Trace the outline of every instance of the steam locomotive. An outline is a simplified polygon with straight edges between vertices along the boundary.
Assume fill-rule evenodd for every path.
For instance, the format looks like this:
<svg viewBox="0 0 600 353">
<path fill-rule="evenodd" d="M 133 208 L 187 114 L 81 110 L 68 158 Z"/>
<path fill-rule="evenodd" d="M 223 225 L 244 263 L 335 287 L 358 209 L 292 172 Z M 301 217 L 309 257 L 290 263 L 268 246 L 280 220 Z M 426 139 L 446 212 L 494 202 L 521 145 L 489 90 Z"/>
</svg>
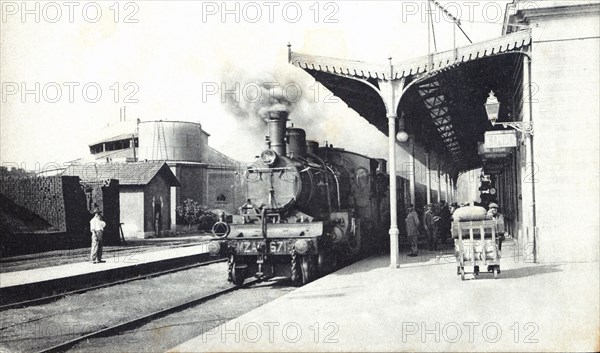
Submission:
<svg viewBox="0 0 600 353">
<path fill-rule="evenodd" d="M 214 240 L 209 243 L 209 249 L 212 255 L 222 254 L 228 257 L 228 280 L 240 286 L 247 277 L 287 276 L 297 283 L 306 283 L 323 274 L 331 272 L 340 264 L 357 258 L 375 250 L 378 245 L 387 244 L 387 226 L 389 222 L 389 182 L 385 170 L 385 160 L 378 160 L 330 146 L 319 147 L 317 142 L 307 141 L 305 131 L 294 127 L 286 128 L 287 112 L 273 110 L 266 113 L 266 120 L 268 128 L 267 146 L 258 159 L 246 168 L 243 183 L 246 201 L 239 209 L 239 214 L 231 216 L 230 222 L 217 222 L 213 228 Z"/>
</svg>

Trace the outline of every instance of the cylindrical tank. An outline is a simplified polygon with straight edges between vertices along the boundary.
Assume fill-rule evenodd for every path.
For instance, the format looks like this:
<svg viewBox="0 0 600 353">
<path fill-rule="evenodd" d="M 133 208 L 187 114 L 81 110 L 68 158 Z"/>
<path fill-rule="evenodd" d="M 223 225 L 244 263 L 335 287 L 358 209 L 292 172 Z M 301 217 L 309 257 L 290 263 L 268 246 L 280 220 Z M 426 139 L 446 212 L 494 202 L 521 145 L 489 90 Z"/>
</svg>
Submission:
<svg viewBox="0 0 600 353">
<path fill-rule="evenodd" d="M 204 131 L 199 123 L 179 121 L 143 121 L 138 123 L 138 137 L 139 141 L 138 156 L 138 160 L 161 160 L 202 162 L 204 154 L 207 148 L 209 135 Z"/>
<path fill-rule="evenodd" d="M 285 141 L 286 125 L 288 113 L 285 111 L 271 110 L 266 113 L 266 117 L 265 121 L 267 121 L 270 140 L 271 149 L 281 156 L 286 156 L 286 146 Z"/>
<path fill-rule="evenodd" d="M 306 134 L 304 130 L 299 128 L 288 128 L 288 155 L 293 158 L 296 157 L 300 157 L 305 158 L 307 150 L 306 141 Z"/>
<path fill-rule="evenodd" d="M 318 142 L 311 140 L 307 140 L 306 143 L 307 149 L 307 153 L 309 153 L 315 155 L 316 155 L 318 150 L 319 146 Z"/>
</svg>

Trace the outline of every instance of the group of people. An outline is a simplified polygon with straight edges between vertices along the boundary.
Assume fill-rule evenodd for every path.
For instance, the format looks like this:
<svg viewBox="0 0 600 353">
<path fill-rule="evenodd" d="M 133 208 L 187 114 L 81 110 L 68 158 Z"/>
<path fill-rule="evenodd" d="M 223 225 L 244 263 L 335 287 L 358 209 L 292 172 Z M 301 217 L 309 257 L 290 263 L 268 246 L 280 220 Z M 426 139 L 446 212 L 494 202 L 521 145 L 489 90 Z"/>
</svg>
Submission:
<svg viewBox="0 0 600 353">
<path fill-rule="evenodd" d="M 411 250 L 408 256 L 417 256 L 418 250 L 417 242 L 419 236 L 423 231 L 427 237 L 429 250 L 438 250 L 439 244 L 446 242 L 451 236 L 451 231 L 452 215 L 457 208 L 461 207 L 456 203 L 448 204 L 445 200 L 441 200 L 438 204 L 431 203 L 425 206 L 422 218 L 420 219 L 418 214 L 412 204 L 407 206 L 406 228 L 409 241 L 411 245 Z"/>
<path fill-rule="evenodd" d="M 456 202 L 449 205 L 442 199 L 438 205 L 431 203 L 425 206 L 423 215 L 421 221 L 415 209 L 414 205 L 411 204 L 406 207 L 407 215 L 405 221 L 407 235 L 411 246 L 411 250 L 408 256 L 417 256 L 418 252 L 418 237 L 423 231 L 427 235 L 429 250 L 437 251 L 440 244 L 446 242 L 446 240 L 451 238 L 451 233 L 452 215 L 460 207 Z M 504 217 L 498 211 L 498 204 L 491 202 L 488 207 L 487 217 L 491 219 L 499 219 Z M 503 233 L 499 237 L 498 249 L 501 250 L 503 237 Z"/>
<path fill-rule="evenodd" d="M 427 235 L 429 250 L 437 250 L 439 243 L 444 241 L 450 236 L 451 216 L 454 209 L 459 208 L 457 204 L 448 205 L 443 199 L 438 205 L 431 203 L 425 206 L 424 212 L 421 221 L 413 205 L 411 204 L 407 206 L 407 216 L 405 221 L 408 238 L 411 245 L 411 251 L 408 256 L 417 256 L 418 250 L 418 244 L 417 246 L 418 237 L 423 231 Z"/>
</svg>

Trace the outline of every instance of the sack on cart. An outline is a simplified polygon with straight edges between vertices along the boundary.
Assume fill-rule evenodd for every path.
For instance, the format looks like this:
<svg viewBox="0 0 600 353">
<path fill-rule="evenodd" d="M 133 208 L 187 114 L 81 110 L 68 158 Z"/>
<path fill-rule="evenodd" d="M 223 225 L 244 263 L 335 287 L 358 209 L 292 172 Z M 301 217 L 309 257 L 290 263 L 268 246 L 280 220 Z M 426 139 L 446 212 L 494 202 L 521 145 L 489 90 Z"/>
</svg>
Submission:
<svg viewBox="0 0 600 353">
<path fill-rule="evenodd" d="M 497 249 L 497 244 L 490 240 L 486 240 L 482 245 L 481 240 L 472 242 L 469 240 L 463 240 L 463 261 L 482 260 L 494 260 L 494 250 Z M 457 261 L 460 261 L 460 244 L 455 240 L 455 254 Z M 474 249 L 476 251 L 471 251 Z"/>
</svg>

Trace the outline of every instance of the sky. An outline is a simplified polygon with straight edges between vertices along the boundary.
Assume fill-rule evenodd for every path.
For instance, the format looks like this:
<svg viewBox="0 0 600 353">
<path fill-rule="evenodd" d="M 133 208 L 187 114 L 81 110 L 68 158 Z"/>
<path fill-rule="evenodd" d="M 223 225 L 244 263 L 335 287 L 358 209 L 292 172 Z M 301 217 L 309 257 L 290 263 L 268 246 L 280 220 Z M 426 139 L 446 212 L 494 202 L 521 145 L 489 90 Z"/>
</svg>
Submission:
<svg viewBox="0 0 600 353">
<path fill-rule="evenodd" d="M 43 168 L 50 163 L 60 164 L 90 155 L 88 145 L 106 134 L 106 126 L 118 124 L 120 107 L 127 106 L 127 120 L 175 120 L 200 122 L 210 136 L 209 145 L 240 161 L 250 160 L 262 146 L 264 128 L 256 113 L 267 92 L 277 92 L 293 98 L 290 117 L 295 126 L 305 128 L 309 138 L 375 157 L 387 158 L 387 138 L 300 69 L 287 63 L 287 43 L 297 52 L 387 64 L 390 55 L 395 62 L 426 55 L 428 51 L 426 1 L 359 1 L 233 2 L 149 1 L 41 2 L 1 1 L 1 59 L 0 164 L 32 170 Z M 463 28 L 474 43 L 500 36 L 507 1 L 438 1 L 461 20 Z M 432 15 L 438 52 L 453 47 L 453 24 L 435 7 Z M 257 100 L 258 87 L 264 88 L 266 82 L 284 89 L 268 91 Z M 460 31 L 456 29 L 456 45 L 469 44 Z M 221 95 L 225 90 L 238 93 Z"/>
</svg>

